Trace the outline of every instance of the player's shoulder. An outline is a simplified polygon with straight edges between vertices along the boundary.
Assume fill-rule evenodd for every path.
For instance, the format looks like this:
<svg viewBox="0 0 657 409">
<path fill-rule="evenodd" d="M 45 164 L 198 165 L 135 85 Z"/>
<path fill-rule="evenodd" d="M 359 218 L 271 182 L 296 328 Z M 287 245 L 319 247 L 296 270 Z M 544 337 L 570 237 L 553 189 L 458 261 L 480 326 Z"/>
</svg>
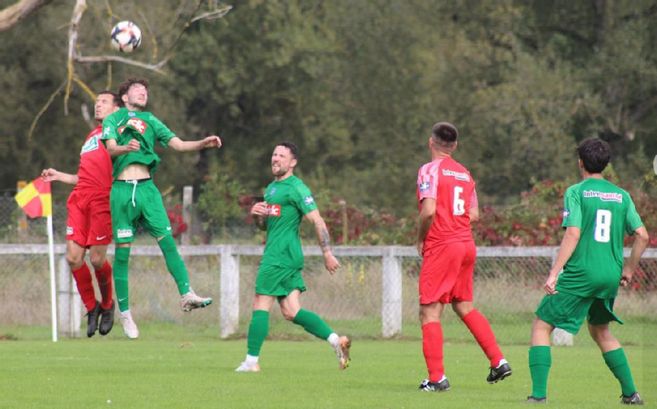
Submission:
<svg viewBox="0 0 657 409">
<path fill-rule="evenodd" d="M 436 173 L 442 160 L 433 160 L 431 161 L 426 163 L 419 167 L 418 174 L 422 175 L 425 174 L 429 174 Z"/>
</svg>

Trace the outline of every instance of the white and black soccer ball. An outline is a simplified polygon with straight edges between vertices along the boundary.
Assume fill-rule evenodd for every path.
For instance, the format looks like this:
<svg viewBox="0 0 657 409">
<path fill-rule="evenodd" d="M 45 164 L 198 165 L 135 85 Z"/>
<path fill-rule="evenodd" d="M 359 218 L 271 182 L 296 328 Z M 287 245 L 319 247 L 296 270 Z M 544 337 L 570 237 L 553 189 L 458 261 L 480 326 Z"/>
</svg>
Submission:
<svg viewBox="0 0 657 409">
<path fill-rule="evenodd" d="M 113 48 L 121 52 L 129 53 L 138 48 L 141 43 L 141 31 L 137 25 L 130 21 L 121 21 L 112 28 L 111 35 L 111 44 Z"/>
</svg>

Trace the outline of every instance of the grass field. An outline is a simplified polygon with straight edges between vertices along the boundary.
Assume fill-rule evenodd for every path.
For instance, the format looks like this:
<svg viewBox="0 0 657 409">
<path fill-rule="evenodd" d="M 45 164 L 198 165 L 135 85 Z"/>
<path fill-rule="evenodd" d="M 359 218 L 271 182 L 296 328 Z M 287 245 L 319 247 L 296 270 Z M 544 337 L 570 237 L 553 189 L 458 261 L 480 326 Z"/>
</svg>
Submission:
<svg viewBox="0 0 657 409">
<path fill-rule="evenodd" d="M 513 376 L 495 385 L 486 384 L 487 361 L 474 342 L 468 342 L 461 325 L 446 325 L 445 366 L 453 389 L 444 393 L 425 393 L 415 390 L 425 374 L 418 328 L 405 328 L 408 336 L 397 340 L 356 339 L 352 349 L 353 365 L 346 371 L 339 371 L 332 350 L 324 343 L 302 335 L 291 336 L 291 340 L 275 339 L 265 342 L 261 359 L 262 373 L 240 374 L 232 372 L 245 354 L 245 339 L 222 341 L 217 338 L 216 328 L 185 325 L 152 324 L 141 326 L 141 339 L 133 341 L 123 338 L 119 327 L 106 338 L 64 339 L 55 344 L 47 340 L 48 328 L 28 327 L 3 328 L 0 332 L 7 339 L 0 342 L 0 408 L 67 408 L 141 408 L 341 408 L 501 408 L 526 407 L 524 399 L 530 391 L 530 380 L 527 366 L 527 345 L 514 338 L 508 343 L 502 342 L 502 347 L 514 370 Z M 582 333 L 576 339 L 576 347 L 553 347 L 553 367 L 550 377 L 549 406 L 561 408 L 591 408 L 618 407 L 619 387 L 586 334 Z M 657 407 L 657 353 L 655 347 L 657 327 L 654 323 L 635 323 L 613 328 L 625 345 L 637 384 L 648 407 Z M 284 323 L 275 323 L 271 332 L 274 336 Z M 497 324 L 498 333 L 506 330 L 503 324 Z"/>
</svg>

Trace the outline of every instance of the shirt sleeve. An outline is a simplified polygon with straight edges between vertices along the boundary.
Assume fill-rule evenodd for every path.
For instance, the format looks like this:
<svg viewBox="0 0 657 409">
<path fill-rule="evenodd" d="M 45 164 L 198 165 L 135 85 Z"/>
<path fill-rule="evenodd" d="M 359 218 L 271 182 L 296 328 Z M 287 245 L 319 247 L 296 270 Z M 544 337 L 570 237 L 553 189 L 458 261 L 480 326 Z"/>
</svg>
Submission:
<svg viewBox="0 0 657 409">
<path fill-rule="evenodd" d="M 473 188 L 472 193 L 470 199 L 470 209 L 478 208 L 478 200 L 477 196 L 476 189 Z"/>
<path fill-rule="evenodd" d="M 432 166 L 429 164 L 421 167 L 418 172 L 417 184 L 418 194 L 418 201 L 428 198 L 432 199 L 436 199 L 437 197 L 438 177 L 437 166 Z"/>
<path fill-rule="evenodd" d="M 156 139 L 163 147 L 167 147 L 169 142 L 172 138 L 176 136 L 174 132 L 169 129 L 164 123 L 157 118 L 158 117 L 153 116 L 151 121 L 155 135 Z"/>
<path fill-rule="evenodd" d="M 294 192 L 295 192 L 293 199 L 295 205 L 300 211 L 304 215 L 305 215 L 312 211 L 317 209 L 316 203 L 309 188 L 302 184 L 297 187 Z"/>
<path fill-rule="evenodd" d="M 626 217 L 625 225 L 627 234 L 632 234 L 640 227 L 644 225 L 636 209 L 633 201 L 629 195 L 626 196 L 629 201 L 629 205 L 627 210 Z"/>
<path fill-rule="evenodd" d="M 564 196 L 564 201 L 563 218 L 562 227 L 566 228 L 569 227 L 574 227 L 581 228 L 582 216 L 580 195 L 578 190 L 570 186 L 567 190 Z"/>
<path fill-rule="evenodd" d="M 111 139 L 118 140 L 118 129 L 115 115 L 109 115 L 103 120 L 102 125 L 103 130 L 102 133 L 101 140 L 105 141 Z"/>
</svg>

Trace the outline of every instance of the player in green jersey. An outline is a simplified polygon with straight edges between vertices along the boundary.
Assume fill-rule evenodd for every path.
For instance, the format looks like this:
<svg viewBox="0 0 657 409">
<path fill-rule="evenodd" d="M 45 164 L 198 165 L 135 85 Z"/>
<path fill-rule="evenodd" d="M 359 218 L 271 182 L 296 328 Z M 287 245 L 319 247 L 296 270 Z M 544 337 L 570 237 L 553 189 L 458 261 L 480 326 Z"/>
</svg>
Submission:
<svg viewBox="0 0 657 409">
<path fill-rule="evenodd" d="M 610 157 L 609 145 L 597 137 L 582 141 L 578 147 L 579 165 L 583 180 L 567 189 L 564 199 L 563 226 L 566 230 L 555 261 L 543 288 L 547 294 L 538 306 L 532 329 L 531 346 L 529 352 L 529 365 L 532 381 L 532 394 L 527 398 L 530 403 L 545 403 L 547 394 L 547 381 L 551 363 L 550 336 L 555 327 L 576 335 L 586 317 L 590 335 L 601 350 L 605 362 L 620 384 L 622 392 L 621 404 L 643 404 L 634 383 L 627 358 L 619 342 L 610 332 L 609 323 L 613 321 L 622 322 L 612 310 L 619 285 L 628 286 L 649 240 L 648 234 L 629 194 L 603 178 L 601 173 L 608 164 Z M 623 242 L 625 233 L 636 235 L 629 258 L 624 265 Z"/>
<path fill-rule="evenodd" d="M 144 111 L 148 101 L 148 82 L 140 79 L 129 79 L 120 86 L 118 94 L 125 106 L 103 120 L 103 139 L 109 152 L 113 159 L 113 181 L 110 197 L 112 224 L 116 248 L 113 267 L 115 286 L 124 333 L 130 338 L 138 338 L 139 332 L 129 308 L 128 265 L 130 250 L 138 225 L 142 226 L 156 239 L 165 259 L 167 268 L 176 282 L 181 298 L 180 305 L 184 312 L 209 305 L 213 299 L 201 297 L 195 294 L 190 285 L 188 272 L 171 234 L 171 226 L 159 191 L 151 179 L 160 161 L 155 149 L 156 142 L 165 147 L 170 147 L 177 151 L 195 151 L 207 148 L 221 148 L 221 139 L 213 135 L 197 141 L 184 141 L 179 138 L 163 123 L 151 113 Z"/>
<path fill-rule="evenodd" d="M 257 273 L 252 317 L 248 331 L 247 352 L 246 358 L 235 371 L 240 372 L 258 372 L 260 368 L 258 361 L 261 348 L 268 333 L 269 325 L 269 311 L 277 299 L 283 316 L 317 337 L 328 341 L 336 352 L 340 369 L 346 369 L 350 363 L 349 350 L 351 342 L 348 337 L 336 334 L 317 314 L 301 308 L 300 295 L 306 289 L 302 275 L 304 262 L 299 234 L 299 228 L 303 217 L 313 223 L 323 254 L 325 267 L 332 275 L 341 266 L 332 253 L 328 230 L 309 189 L 293 172 L 297 162 L 298 151 L 296 145 L 289 142 L 282 142 L 275 147 L 271 160 L 271 168 L 275 179 L 265 190 L 264 201 L 256 203 L 250 211 L 259 227 L 268 232 L 264 253 Z"/>
</svg>

